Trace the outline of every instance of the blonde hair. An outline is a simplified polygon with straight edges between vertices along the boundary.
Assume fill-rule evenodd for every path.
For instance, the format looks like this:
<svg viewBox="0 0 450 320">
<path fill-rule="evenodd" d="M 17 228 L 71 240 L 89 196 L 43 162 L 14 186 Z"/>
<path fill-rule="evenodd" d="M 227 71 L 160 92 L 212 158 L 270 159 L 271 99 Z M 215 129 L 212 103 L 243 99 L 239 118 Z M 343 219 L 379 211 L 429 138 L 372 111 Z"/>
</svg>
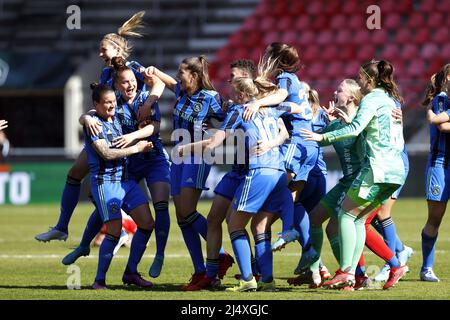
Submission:
<svg viewBox="0 0 450 320">
<path fill-rule="evenodd" d="M 311 88 L 309 84 L 303 81 L 301 81 L 299 82 L 303 85 L 306 96 L 310 104 L 314 115 L 316 115 L 318 110 L 320 109 L 320 102 L 319 95 L 317 91 Z"/>
<path fill-rule="evenodd" d="M 355 100 L 354 99 L 354 104 L 358 107 L 363 97 L 360 86 L 358 84 L 354 79 L 346 79 L 341 82 L 341 83 L 345 89 Z"/>
<path fill-rule="evenodd" d="M 145 11 L 141 11 L 136 13 L 119 28 L 118 29 L 117 33 L 110 33 L 105 35 L 102 39 L 110 42 L 117 47 L 120 48 L 120 55 L 126 59 L 130 54 L 132 50 L 132 47 L 129 43 L 126 37 L 142 37 L 143 35 L 135 30 L 145 27 L 141 18 L 145 15 Z"/>
</svg>

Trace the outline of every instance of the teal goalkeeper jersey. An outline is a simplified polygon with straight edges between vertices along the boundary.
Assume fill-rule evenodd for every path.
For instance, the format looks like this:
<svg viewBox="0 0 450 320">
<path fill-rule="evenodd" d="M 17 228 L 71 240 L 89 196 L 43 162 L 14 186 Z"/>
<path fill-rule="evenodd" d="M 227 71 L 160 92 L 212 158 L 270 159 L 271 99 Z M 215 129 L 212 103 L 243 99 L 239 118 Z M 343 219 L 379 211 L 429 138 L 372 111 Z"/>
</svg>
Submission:
<svg viewBox="0 0 450 320">
<path fill-rule="evenodd" d="M 361 134 L 356 137 L 352 137 L 341 141 L 334 141 L 332 144 L 338 156 L 339 161 L 341 165 L 343 176 L 340 181 L 343 183 L 352 183 L 359 171 L 366 160 L 366 151 L 365 153 L 366 146 L 365 141 Z M 334 131 L 345 127 L 347 125 L 342 123 L 340 119 L 336 119 L 328 124 L 323 130 L 323 133 Z"/>
<path fill-rule="evenodd" d="M 361 102 L 355 117 L 351 123 L 338 130 L 324 133 L 324 143 L 332 143 L 354 137 L 362 134 L 366 143 L 366 149 L 369 162 L 367 163 L 372 169 L 374 183 L 389 183 L 402 185 L 405 180 L 405 171 L 403 161 L 401 155 L 404 145 L 403 133 L 401 123 L 396 120 L 392 117 L 392 111 L 396 106 L 395 102 L 382 88 L 376 88 L 364 97 Z"/>
</svg>

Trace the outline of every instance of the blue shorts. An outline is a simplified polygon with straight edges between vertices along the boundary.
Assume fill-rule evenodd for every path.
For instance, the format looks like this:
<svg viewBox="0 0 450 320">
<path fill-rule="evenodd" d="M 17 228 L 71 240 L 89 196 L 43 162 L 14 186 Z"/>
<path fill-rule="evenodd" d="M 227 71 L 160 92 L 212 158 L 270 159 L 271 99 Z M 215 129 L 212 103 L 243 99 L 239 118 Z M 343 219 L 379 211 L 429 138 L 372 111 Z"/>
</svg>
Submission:
<svg viewBox="0 0 450 320">
<path fill-rule="evenodd" d="M 315 146 L 304 146 L 300 144 L 291 143 L 289 144 L 283 144 L 280 150 L 283 156 L 284 156 L 285 168 L 295 174 L 293 181 L 307 181 L 309 173 L 316 165 L 319 152 L 319 148 Z"/>
<path fill-rule="evenodd" d="M 121 208 L 127 213 L 129 213 L 136 208 L 144 204 L 148 204 L 147 199 L 135 181 L 131 181 L 110 183 L 104 183 L 100 185 L 91 180 L 91 191 L 94 202 L 102 218 L 103 222 L 122 219 Z"/>
<path fill-rule="evenodd" d="M 141 158 L 135 157 L 131 157 L 128 168 L 130 178 L 138 182 L 145 177 L 147 186 L 151 186 L 153 183 L 160 182 L 171 183 L 170 168 L 170 162 L 166 158 L 162 157 L 157 158 L 153 160 L 145 160 Z"/>
<path fill-rule="evenodd" d="M 426 168 L 426 199 L 439 202 L 447 203 L 450 197 L 450 170 L 442 167 L 433 167 L 428 164 Z"/>
<path fill-rule="evenodd" d="M 310 174 L 305 184 L 304 188 L 300 194 L 299 201 L 303 206 L 305 208 L 306 212 L 310 213 L 314 208 L 326 194 L 326 177 L 323 173 L 321 174 Z"/>
<path fill-rule="evenodd" d="M 405 173 L 405 180 L 408 175 L 409 171 L 409 161 L 407 153 L 405 149 L 404 152 L 401 153 L 402 159 L 404 163 Z M 400 193 L 404 185 L 404 184 L 398 188 L 393 194 L 391 197 L 393 199 L 398 199 Z"/>
<path fill-rule="evenodd" d="M 226 173 L 218 184 L 214 190 L 214 193 L 218 195 L 222 196 L 230 200 L 230 201 L 234 198 L 236 191 L 241 183 L 244 179 L 245 178 L 245 174 L 238 173 L 234 171 L 229 171 L 231 172 Z"/>
<path fill-rule="evenodd" d="M 212 165 L 204 164 L 187 164 L 183 163 L 179 164 L 172 163 L 170 169 L 171 191 L 171 196 L 179 195 L 182 188 L 190 188 L 202 190 L 210 190 L 204 186 L 208 176 Z"/>
<path fill-rule="evenodd" d="M 255 214 L 262 210 L 274 213 L 279 212 L 283 204 L 284 194 L 287 188 L 287 177 L 286 172 L 269 168 L 259 168 L 257 169 L 251 169 L 242 181 L 237 190 L 233 202 L 233 206 L 236 210 Z"/>
</svg>

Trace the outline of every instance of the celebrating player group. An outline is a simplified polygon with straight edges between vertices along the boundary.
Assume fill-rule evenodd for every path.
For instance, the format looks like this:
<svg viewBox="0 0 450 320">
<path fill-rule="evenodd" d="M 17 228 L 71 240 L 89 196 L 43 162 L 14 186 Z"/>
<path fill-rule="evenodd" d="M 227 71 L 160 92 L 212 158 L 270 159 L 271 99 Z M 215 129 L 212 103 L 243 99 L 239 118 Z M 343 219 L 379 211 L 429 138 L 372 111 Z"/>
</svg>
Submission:
<svg viewBox="0 0 450 320">
<path fill-rule="evenodd" d="M 298 266 L 293 266 L 295 276 L 287 280 L 290 285 L 304 285 L 351 291 L 367 288 L 371 283 L 365 271 L 363 251 L 365 245 L 384 261 L 385 265 L 374 279 L 384 283 L 383 289 L 392 288 L 409 270 L 407 263 L 413 252 L 398 236 L 390 212 L 405 182 L 409 167 L 404 140 L 401 109 L 404 102 L 394 78 L 394 65 L 384 60 L 363 63 L 354 79 L 343 79 L 335 90 L 335 99 L 326 106 L 321 106 L 318 93 L 297 77 L 301 65 L 297 49 L 289 44 L 273 43 L 267 46 L 257 66 L 250 60 L 240 59 L 230 65 L 230 98 L 226 99 L 214 89 L 209 77 L 207 59 L 203 56 L 187 58 L 180 62 L 176 79 L 154 66 L 145 67 L 129 58 L 131 50 L 127 37 L 139 36 L 144 12 L 139 12 L 123 24 L 117 32 L 105 35 L 99 45 L 99 57 L 106 62 L 98 83 L 91 84 L 93 108 L 79 118 L 84 134 L 85 146 L 68 173 L 62 196 L 59 221 L 49 231 L 35 236 L 38 241 L 67 240 L 69 222 L 79 198 L 81 181 L 89 175 L 90 194 L 94 207 L 79 245 L 62 260 L 63 264 L 71 265 L 79 258 L 90 254 L 90 243 L 102 232 L 104 236 L 99 249 L 98 267 L 93 289 L 106 289 L 108 269 L 117 250 L 132 236 L 128 261 L 122 277 L 123 283 L 150 289 L 153 284 L 138 273 L 138 267 L 153 232 L 156 239 L 156 255 L 148 272 L 150 277 L 157 278 L 164 269 L 165 250 L 170 230 L 169 197 L 173 199 L 177 221 L 193 264 L 194 274 L 180 290 L 191 291 L 220 288 L 222 280 L 236 259 L 240 272 L 237 285 L 224 289 L 231 292 L 252 291 L 275 291 L 273 254 L 296 240 L 301 244 Z M 422 267 L 419 274 L 421 281 L 439 282 L 433 271 L 434 255 L 438 231 L 450 194 L 445 173 L 448 169 L 447 142 L 450 138 L 450 106 L 448 95 L 450 84 L 450 63 L 431 78 L 423 103 L 428 108 L 431 142 L 426 178 L 428 219 L 422 231 Z M 213 150 L 231 142 L 234 153 L 231 169 L 214 189 L 215 196 L 207 218 L 197 211 L 197 205 L 216 155 Z M 175 143 L 170 158 L 159 136 L 161 119 L 158 100 L 166 88 L 174 93 L 173 124 Z M 327 170 L 322 148 L 332 144 L 337 154 L 344 175 L 327 194 L 325 183 Z M 326 234 L 339 267 L 333 278 L 321 258 L 325 222 Z M 226 221 L 235 258 L 222 248 L 222 225 Z M 147 198 L 138 184 L 143 178 L 150 193 L 155 213 L 153 218 Z M 271 226 L 277 219 L 281 220 L 282 230 L 272 242 Z M 202 237 L 206 242 L 206 264 L 202 250 Z M 129 217 L 133 220 L 133 232 L 128 231 Z M 249 224 L 253 241 L 246 229 Z M 6 122 L 0 122 L 0 128 L 5 128 Z"/>
</svg>

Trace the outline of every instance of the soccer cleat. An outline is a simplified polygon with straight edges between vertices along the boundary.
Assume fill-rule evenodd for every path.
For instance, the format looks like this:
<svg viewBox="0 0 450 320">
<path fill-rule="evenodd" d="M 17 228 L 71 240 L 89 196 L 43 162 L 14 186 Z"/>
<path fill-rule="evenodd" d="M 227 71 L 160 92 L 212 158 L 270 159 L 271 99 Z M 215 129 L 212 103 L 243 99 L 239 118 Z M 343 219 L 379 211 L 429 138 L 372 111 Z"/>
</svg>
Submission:
<svg viewBox="0 0 450 320">
<path fill-rule="evenodd" d="M 296 240 L 299 239 L 300 235 L 298 231 L 294 229 L 292 229 L 284 232 L 278 233 L 278 238 L 272 245 L 272 251 L 281 251 L 286 245 L 287 244 Z"/>
<path fill-rule="evenodd" d="M 383 282 L 387 281 L 389 277 L 390 267 L 388 264 L 385 264 L 379 273 L 375 276 L 374 280 L 377 282 Z"/>
<path fill-rule="evenodd" d="M 120 236 L 119 241 L 115 247 L 113 251 L 113 255 L 115 255 L 122 246 L 123 245 L 128 241 L 128 235 L 126 231 L 122 229 L 121 231 L 121 235 Z"/>
<path fill-rule="evenodd" d="M 421 281 L 434 282 L 440 282 L 440 280 L 434 273 L 432 268 L 428 267 L 429 268 L 422 269 L 422 271 L 420 273 L 420 279 Z"/>
<path fill-rule="evenodd" d="M 385 290 L 390 288 L 393 286 L 406 274 L 406 270 L 405 266 L 401 266 L 396 268 L 391 268 L 388 280 L 386 282 L 383 287 Z"/>
<path fill-rule="evenodd" d="M 309 288 L 314 289 L 321 287 L 323 283 L 324 282 L 322 277 L 321 276 L 321 272 L 318 270 L 314 270 L 316 271 L 312 271 L 312 282 L 309 286 Z M 331 275 L 330 276 L 331 278 Z"/>
<path fill-rule="evenodd" d="M 225 252 L 225 254 L 219 256 L 219 266 L 218 275 L 219 279 L 223 279 L 228 269 L 231 268 L 235 261 L 234 259 L 229 253 Z"/>
<path fill-rule="evenodd" d="M 297 274 L 298 270 L 303 270 L 307 268 L 312 264 L 319 259 L 320 259 L 320 256 L 312 246 L 311 245 L 310 249 L 305 252 L 302 252 L 302 254 L 297 267 L 295 271 L 294 270 L 294 274 Z"/>
<path fill-rule="evenodd" d="M 240 280 L 238 285 L 234 287 L 226 288 L 226 291 L 231 292 L 239 292 L 256 291 L 258 286 L 256 281 L 254 277 L 249 281 Z"/>
<path fill-rule="evenodd" d="M 405 266 L 407 262 L 410 258 L 414 252 L 413 249 L 407 246 L 404 246 L 404 250 L 398 253 L 397 256 L 401 266 Z M 409 269 L 408 270 L 409 272 Z"/>
<path fill-rule="evenodd" d="M 330 280 L 324 283 L 323 282 L 323 287 L 335 289 L 339 289 L 344 288 L 349 286 L 353 287 L 353 286 L 355 282 L 355 277 L 353 274 L 345 272 L 340 269 L 339 268 L 336 272 L 334 277 Z"/>
<path fill-rule="evenodd" d="M 93 289 L 98 290 L 105 290 L 107 289 L 106 285 L 104 281 L 95 281 L 92 287 Z"/>
<path fill-rule="evenodd" d="M 262 276 L 260 275 L 262 274 L 255 274 L 252 276 L 254 276 L 256 281 L 259 282 Z M 240 274 L 235 274 L 234 277 L 237 280 L 241 280 L 242 275 Z"/>
<path fill-rule="evenodd" d="M 190 280 L 189 283 L 182 285 L 181 289 L 185 291 L 189 291 L 190 286 L 197 284 L 197 282 L 201 281 L 206 274 L 206 272 L 201 272 L 203 273 L 195 273 L 192 275 Z"/>
<path fill-rule="evenodd" d="M 313 284 L 313 279 L 312 272 L 308 269 L 304 271 L 301 274 L 296 277 L 288 279 L 287 281 L 289 285 L 300 286 L 304 284 L 308 284 L 309 285 Z"/>
<path fill-rule="evenodd" d="M 153 283 L 144 279 L 139 273 L 135 273 L 137 274 L 123 274 L 122 281 L 125 285 L 136 285 L 137 287 L 144 288 L 149 288 L 153 286 Z"/>
<path fill-rule="evenodd" d="M 52 240 L 60 240 L 66 241 L 68 237 L 68 234 L 64 232 L 60 231 L 53 227 L 49 227 L 49 231 L 35 236 L 35 239 L 42 242 L 48 242 Z"/>
<path fill-rule="evenodd" d="M 323 282 L 331 278 L 331 275 L 329 271 L 325 265 L 321 265 L 323 266 L 319 267 L 320 274 L 322 282 Z"/>
<path fill-rule="evenodd" d="M 370 278 L 366 275 L 362 276 L 355 276 L 355 281 L 354 290 L 361 290 L 369 288 L 371 283 Z"/>
<path fill-rule="evenodd" d="M 90 248 L 88 247 L 77 246 L 71 253 L 70 253 L 63 258 L 62 263 L 62 264 L 66 265 L 70 265 L 76 262 L 76 260 L 82 256 L 89 256 L 90 252 Z"/>
<path fill-rule="evenodd" d="M 187 287 L 185 291 L 197 291 L 206 289 L 215 290 L 219 289 L 221 283 L 220 279 L 216 278 L 210 278 L 206 276 L 206 274 L 205 273 L 204 277 L 195 284 L 188 287 Z"/>
<path fill-rule="evenodd" d="M 272 292 L 277 291 L 276 287 L 275 280 L 271 280 L 273 281 L 266 283 L 268 282 L 263 282 L 261 281 L 257 282 L 257 291 L 261 291 Z"/>
<path fill-rule="evenodd" d="M 156 255 L 151 266 L 149 271 L 149 275 L 153 278 L 157 278 L 160 275 L 164 261 L 164 257 L 159 255 Z"/>
</svg>

